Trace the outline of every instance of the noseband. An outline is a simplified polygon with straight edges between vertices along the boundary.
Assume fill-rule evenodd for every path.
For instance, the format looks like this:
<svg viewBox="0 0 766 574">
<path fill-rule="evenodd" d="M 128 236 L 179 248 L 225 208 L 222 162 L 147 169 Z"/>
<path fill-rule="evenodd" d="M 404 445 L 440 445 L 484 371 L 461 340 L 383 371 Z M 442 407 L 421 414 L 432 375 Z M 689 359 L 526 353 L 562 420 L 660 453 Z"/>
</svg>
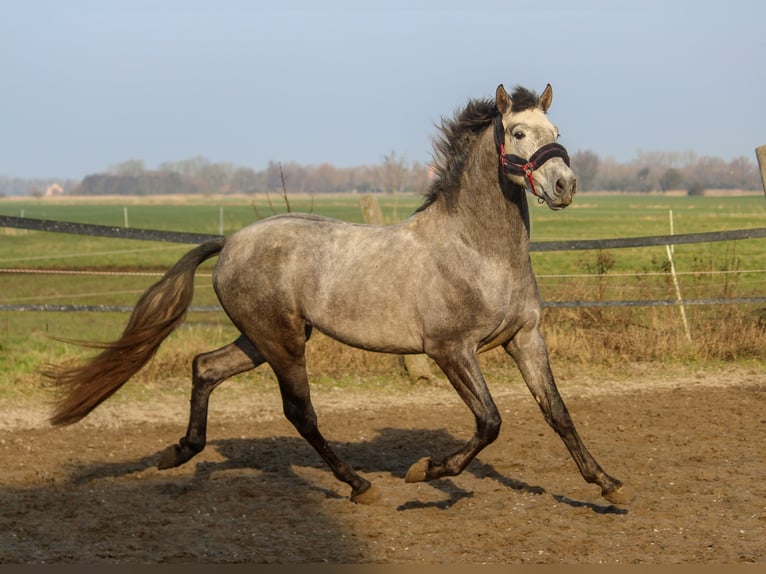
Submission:
<svg viewBox="0 0 766 574">
<path fill-rule="evenodd" d="M 541 167 L 544 163 L 553 158 L 558 157 L 562 159 L 566 165 L 570 167 L 570 160 L 567 150 L 561 145 L 555 142 L 543 145 L 538 149 L 526 160 L 514 154 L 505 154 L 505 130 L 502 120 L 502 116 L 498 115 L 495 119 L 494 126 L 494 136 L 500 159 L 502 170 L 507 175 L 520 175 L 525 176 L 532 194 L 542 202 L 544 198 L 536 189 L 533 176 L 533 172 Z"/>
</svg>

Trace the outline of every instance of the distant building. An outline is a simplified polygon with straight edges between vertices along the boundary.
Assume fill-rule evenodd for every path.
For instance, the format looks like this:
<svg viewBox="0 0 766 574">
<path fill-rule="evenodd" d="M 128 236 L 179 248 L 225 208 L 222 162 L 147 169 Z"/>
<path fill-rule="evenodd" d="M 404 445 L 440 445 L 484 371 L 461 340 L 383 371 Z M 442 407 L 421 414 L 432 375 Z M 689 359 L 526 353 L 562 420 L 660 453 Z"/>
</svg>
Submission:
<svg viewBox="0 0 766 574">
<path fill-rule="evenodd" d="M 64 190 L 62 186 L 57 183 L 53 183 L 47 187 L 44 196 L 47 197 L 54 197 L 59 196 L 64 194 Z"/>
</svg>

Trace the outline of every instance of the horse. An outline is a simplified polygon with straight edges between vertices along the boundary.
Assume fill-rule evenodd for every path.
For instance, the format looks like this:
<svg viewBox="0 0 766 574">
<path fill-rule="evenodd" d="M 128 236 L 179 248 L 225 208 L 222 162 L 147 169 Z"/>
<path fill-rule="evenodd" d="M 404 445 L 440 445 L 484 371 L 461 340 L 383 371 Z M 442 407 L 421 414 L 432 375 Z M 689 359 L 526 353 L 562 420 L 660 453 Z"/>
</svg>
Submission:
<svg viewBox="0 0 766 574">
<path fill-rule="evenodd" d="M 83 364 L 67 368 L 53 367 L 45 374 L 64 390 L 49 421 L 56 427 L 76 423 L 114 393 L 151 359 L 162 342 L 183 320 L 192 299 L 195 270 L 204 261 L 217 255 L 212 284 L 223 309 L 240 333 L 232 343 L 198 355 L 192 360 L 192 387 L 187 434 L 160 454 L 159 469 L 180 466 L 206 446 L 208 403 L 212 392 L 226 379 L 267 363 L 276 375 L 285 416 L 328 465 L 336 478 L 351 487 L 350 501 L 363 502 L 373 486 L 336 453 L 320 431 L 310 395 L 305 349 L 314 328 L 338 341 L 360 349 L 397 354 L 425 354 L 436 363 L 475 417 L 475 432 L 462 448 L 440 459 L 426 457 L 414 463 L 405 475 L 406 482 L 430 481 L 460 474 L 479 452 L 498 437 L 502 420 L 480 369 L 479 354 L 501 345 L 515 362 L 549 426 L 561 437 L 585 481 L 599 485 L 603 498 L 614 504 L 628 504 L 634 496 L 627 486 L 604 471 L 584 445 L 556 385 L 541 330 L 541 302 L 529 255 L 530 225 L 527 192 L 554 211 L 569 206 L 577 190 L 566 149 L 557 142 L 559 132 L 547 115 L 554 94 L 549 83 L 540 95 L 518 85 L 510 96 L 500 83 L 493 99 L 472 99 L 451 118 L 442 118 L 434 145 L 435 176 L 420 207 L 403 221 L 389 225 L 362 225 L 309 214 L 287 213 L 258 221 L 230 235 L 206 241 L 189 251 L 140 297 L 119 340 L 103 344 L 101 352 Z"/>
</svg>

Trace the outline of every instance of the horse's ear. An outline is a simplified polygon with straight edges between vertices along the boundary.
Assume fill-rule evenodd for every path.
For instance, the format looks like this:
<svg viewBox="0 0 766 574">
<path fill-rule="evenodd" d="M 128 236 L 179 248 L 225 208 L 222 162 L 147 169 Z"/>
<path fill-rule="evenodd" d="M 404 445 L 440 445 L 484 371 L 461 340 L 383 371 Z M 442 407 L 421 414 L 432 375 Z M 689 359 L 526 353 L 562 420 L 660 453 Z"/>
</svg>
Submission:
<svg viewBox="0 0 766 574">
<path fill-rule="evenodd" d="M 500 84 L 496 90 L 496 95 L 495 100 L 498 111 L 502 114 L 506 114 L 510 110 L 511 106 L 511 99 L 504 88 L 503 84 Z"/>
<path fill-rule="evenodd" d="M 553 97 L 552 85 L 548 84 L 540 97 L 538 101 L 538 106 L 545 114 L 549 110 Z"/>
</svg>

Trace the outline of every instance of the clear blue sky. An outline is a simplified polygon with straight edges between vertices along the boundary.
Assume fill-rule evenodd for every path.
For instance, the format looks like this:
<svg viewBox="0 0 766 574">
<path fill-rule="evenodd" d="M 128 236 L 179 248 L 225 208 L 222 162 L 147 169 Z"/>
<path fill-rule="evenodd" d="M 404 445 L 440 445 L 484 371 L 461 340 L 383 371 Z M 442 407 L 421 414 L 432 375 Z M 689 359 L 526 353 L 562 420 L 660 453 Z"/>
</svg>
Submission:
<svg viewBox="0 0 766 574">
<path fill-rule="evenodd" d="M 583 0 L 485 1 L 382 2 L 191 0 L 2 0 L 0 8 L 0 173 L 7 176 L 80 178 L 131 158 L 145 160 L 147 168 L 200 155 L 212 160 L 261 169 L 270 161 L 347 166 L 378 163 L 392 150 L 408 161 L 429 162 L 436 123 L 475 97 L 493 97 L 497 84 L 521 85 L 540 91 L 551 82 L 555 95 L 550 114 L 570 152 L 587 149 L 626 162 L 640 151 L 687 151 L 729 159 L 743 155 L 755 160 L 753 148 L 766 142 L 766 1 Z"/>
</svg>

